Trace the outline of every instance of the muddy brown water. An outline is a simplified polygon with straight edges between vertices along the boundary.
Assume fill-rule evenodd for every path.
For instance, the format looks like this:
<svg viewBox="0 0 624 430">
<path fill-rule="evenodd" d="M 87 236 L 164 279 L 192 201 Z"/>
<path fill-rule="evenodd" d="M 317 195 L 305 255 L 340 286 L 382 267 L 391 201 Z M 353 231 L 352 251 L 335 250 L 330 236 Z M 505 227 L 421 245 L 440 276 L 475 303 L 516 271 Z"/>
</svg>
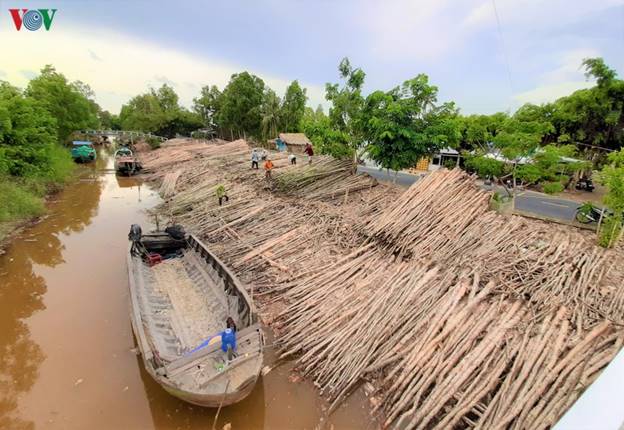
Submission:
<svg viewBox="0 0 624 430">
<path fill-rule="evenodd" d="M 133 223 L 141 223 L 146 231 L 151 224 L 145 211 L 159 202 L 158 193 L 137 179 L 116 177 L 113 172 L 110 150 L 101 149 L 96 166 L 80 166 L 78 179 L 53 198 L 46 218 L 25 230 L 13 241 L 0 258 L 0 429 L 211 429 L 216 411 L 187 404 L 169 395 L 147 375 L 138 356 L 134 352 L 134 342 L 128 314 L 128 285 L 125 258 L 129 226 Z M 292 364 L 285 364 L 260 379 L 252 394 L 241 403 L 221 409 L 216 427 L 220 429 L 229 422 L 232 429 L 312 429 L 317 425 L 327 406 L 310 383 L 290 381 Z M 374 429 L 363 394 L 357 392 L 332 415 L 326 428 L 345 429 Z"/>
</svg>

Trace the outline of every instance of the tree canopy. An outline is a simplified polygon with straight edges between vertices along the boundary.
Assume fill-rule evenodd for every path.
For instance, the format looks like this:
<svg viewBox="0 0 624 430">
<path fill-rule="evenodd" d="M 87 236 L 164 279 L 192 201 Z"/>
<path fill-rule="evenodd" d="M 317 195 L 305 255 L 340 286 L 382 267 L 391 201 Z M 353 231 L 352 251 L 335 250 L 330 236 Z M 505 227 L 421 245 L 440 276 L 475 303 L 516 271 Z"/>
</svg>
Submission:
<svg viewBox="0 0 624 430">
<path fill-rule="evenodd" d="M 56 119 L 58 141 L 65 142 L 73 131 L 98 127 L 99 121 L 97 116 L 99 108 L 93 99 L 94 95 L 90 87 L 79 81 L 70 84 L 63 74 L 57 72 L 54 67 L 47 65 L 41 71 L 40 75 L 30 81 L 25 93 L 29 97 L 37 101 Z"/>
<path fill-rule="evenodd" d="M 387 92 L 375 91 L 367 97 L 361 117 L 364 137 L 368 143 L 367 150 L 372 159 L 384 168 L 398 170 L 413 166 L 422 158 L 444 147 L 453 147 L 458 144 L 460 135 L 456 119 L 458 112 L 453 103 L 437 104 L 437 87 L 429 85 L 427 75 L 422 74 Z"/>
<path fill-rule="evenodd" d="M 123 129 L 144 131 L 167 137 L 174 137 L 178 134 L 186 135 L 202 126 L 202 119 L 198 113 L 192 112 L 180 106 L 178 96 L 171 86 L 164 84 L 158 89 L 151 89 L 147 92 L 134 97 L 122 107 L 119 120 Z"/>
<path fill-rule="evenodd" d="M 228 84 L 223 91 L 220 101 L 220 107 L 218 113 L 218 120 L 220 127 L 224 129 L 225 133 L 229 131 L 232 136 L 243 137 L 243 135 L 258 136 L 261 134 L 261 128 L 262 116 L 261 107 L 263 103 L 265 95 L 265 82 L 260 78 L 247 72 L 232 75 Z"/>
<path fill-rule="evenodd" d="M 362 122 L 361 115 L 365 100 L 362 94 L 362 90 L 366 76 L 363 70 L 359 68 L 353 68 L 348 58 L 341 59 L 338 69 L 340 78 L 343 80 L 342 85 L 337 83 L 333 84 L 329 83 L 326 84 L 326 99 L 332 103 L 329 113 L 329 118 L 331 127 L 340 132 L 342 136 L 346 138 L 347 146 L 344 151 L 354 154 L 363 143 Z"/>
<path fill-rule="evenodd" d="M 287 88 L 281 107 L 281 130 L 285 132 L 300 132 L 302 128 L 302 121 L 307 99 L 306 90 L 300 86 L 297 80 L 294 80 Z"/>
</svg>

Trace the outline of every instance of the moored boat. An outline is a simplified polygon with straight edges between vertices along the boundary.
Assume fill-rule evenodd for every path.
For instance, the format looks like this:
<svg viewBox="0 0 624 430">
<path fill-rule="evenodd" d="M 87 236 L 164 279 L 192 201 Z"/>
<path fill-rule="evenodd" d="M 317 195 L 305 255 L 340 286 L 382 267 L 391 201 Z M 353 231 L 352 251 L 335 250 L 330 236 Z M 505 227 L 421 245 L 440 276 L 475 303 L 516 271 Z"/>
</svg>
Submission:
<svg viewBox="0 0 624 430">
<path fill-rule="evenodd" d="M 73 141 L 72 144 L 71 155 L 75 162 L 84 163 L 95 161 L 97 154 L 92 142 L 88 141 Z"/>
<path fill-rule="evenodd" d="M 130 176 L 140 171 L 142 168 L 141 164 L 137 157 L 133 155 L 132 150 L 126 147 L 122 147 L 114 152 L 114 167 L 116 172 L 120 174 Z"/>
<path fill-rule="evenodd" d="M 202 406 L 217 407 L 236 403 L 251 393 L 259 376 L 263 361 L 264 336 L 251 299 L 238 279 L 195 235 L 172 235 L 162 232 L 141 234 L 139 226 L 134 226 L 129 236 L 132 241 L 127 257 L 131 300 L 131 321 L 146 370 L 166 391 L 185 401 Z M 235 324 L 235 346 L 226 348 L 226 320 Z"/>
</svg>

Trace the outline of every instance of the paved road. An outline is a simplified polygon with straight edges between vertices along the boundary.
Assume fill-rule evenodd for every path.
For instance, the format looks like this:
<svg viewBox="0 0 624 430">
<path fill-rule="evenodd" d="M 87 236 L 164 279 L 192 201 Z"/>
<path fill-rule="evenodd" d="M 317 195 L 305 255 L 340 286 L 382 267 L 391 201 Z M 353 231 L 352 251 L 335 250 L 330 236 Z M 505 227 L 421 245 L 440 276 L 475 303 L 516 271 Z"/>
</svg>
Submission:
<svg viewBox="0 0 624 430">
<path fill-rule="evenodd" d="M 568 221 L 573 221 L 575 217 L 576 209 L 580 206 L 579 202 L 554 197 L 546 196 L 542 194 L 528 191 L 521 193 L 516 196 L 515 207 L 518 210 L 552 218 Z"/>
<path fill-rule="evenodd" d="M 576 208 L 580 205 L 578 202 L 555 197 L 551 197 L 544 194 L 530 191 L 526 191 L 519 193 L 516 197 L 515 208 L 520 211 L 530 213 L 535 215 L 567 221 L 573 221 L 576 213 Z M 395 180 L 395 172 L 386 173 L 386 171 L 374 167 L 362 166 L 358 166 L 358 172 L 367 173 L 380 181 L 391 182 Z M 419 179 L 419 175 L 414 175 L 402 172 L 398 172 L 396 179 L 397 184 L 403 186 L 409 186 Z M 492 188 L 484 186 L 485 190 Z"/>
<path fill-rule="evenodd" d="M 366 173 L 375 178 L 381 181 L 388 182 L 393 182 L 395 179 L 395 172 L 391 171 L 389 174 L 384 170 L 379 170 L 379 168 L 374 167 L 362 166 L 358 166 L 358 172 Z M 412 184 L 419 179 L 419 176 L 407 173 L 401 172 L 396 172 L 396 180 L 396 184 L 408 187 Z"/>
</svg>

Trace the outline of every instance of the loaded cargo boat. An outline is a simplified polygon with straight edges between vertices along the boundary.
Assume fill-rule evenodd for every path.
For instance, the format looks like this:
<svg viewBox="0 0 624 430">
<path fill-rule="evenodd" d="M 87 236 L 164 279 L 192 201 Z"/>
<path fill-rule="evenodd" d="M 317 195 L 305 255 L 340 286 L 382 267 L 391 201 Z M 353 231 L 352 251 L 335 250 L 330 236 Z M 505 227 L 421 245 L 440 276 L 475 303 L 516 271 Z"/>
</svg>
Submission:
<svg viewBox="0 0 624 430">
<path fill-rule="evenodd" d="M 90 162 L 95 161 L 97 156 L 96 151 L 91 141 L 73 141 L 72 144 L 71 155 L 74 161 L 80 163 L 86 163 Z"/>
<path fill-rule="evenodd" d="M 263 361 L 264 336 L 252 302 L 244 287 L 231 271 L 194 235 L 187 235 L 181 230 L 143 234 L 139 226 L 133 225 L 129 235 L 131 242 L 127 258 L 130 290 L 132 327 L 147 371 L 167 392 L 183 400 L 200 406 L 217 407 L 236 403 L 250 394 L 259 376 Z"/>
<path fill-rule="evenodd" d="M 126 147 L 122 147 L 114 152 L 114 167 L 116 172 L 120 174 L 130 176 L 134 174 L 139 172 L 142 168 L 140 161 L 133 154 L 132 150 Z"/>
</svg>

